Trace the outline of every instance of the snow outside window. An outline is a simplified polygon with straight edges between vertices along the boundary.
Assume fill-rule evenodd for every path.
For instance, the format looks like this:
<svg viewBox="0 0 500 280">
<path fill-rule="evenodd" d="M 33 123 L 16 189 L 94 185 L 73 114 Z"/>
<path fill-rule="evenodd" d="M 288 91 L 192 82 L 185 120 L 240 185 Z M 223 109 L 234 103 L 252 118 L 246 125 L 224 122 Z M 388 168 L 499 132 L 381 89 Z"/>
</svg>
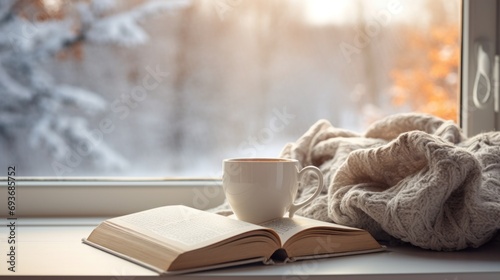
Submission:
<svg viewBox="0 0 500 280">
<path fill-rule="evenodd" d="M 220 176 L 222 159 L 230 157 L 275 157 L 286 143 L 294 141 L 321 117 L 327 119 L 336 126 L 361 132 L 372 122 L 389 114 L 414 111 L 434 114 L 458 122 L 458 104 L 460 41 L 460 1 L 361 0 L 357 1 L 237 0 L 86 1 L 54 0 L 27 1 L 1 0 L 0 8 L 0 171 L 15 165 L 18 176 L 66 177 L 83 176 L 196 177 L 215 178 Z"/>
</svg>

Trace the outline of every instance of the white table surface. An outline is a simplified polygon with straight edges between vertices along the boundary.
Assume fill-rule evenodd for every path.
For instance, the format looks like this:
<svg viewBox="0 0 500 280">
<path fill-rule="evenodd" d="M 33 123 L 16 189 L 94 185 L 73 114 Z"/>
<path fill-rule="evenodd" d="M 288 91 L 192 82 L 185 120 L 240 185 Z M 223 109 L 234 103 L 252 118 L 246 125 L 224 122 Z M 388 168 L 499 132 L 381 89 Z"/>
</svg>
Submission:
<svg viewBox="0 0 500 280">
<path fill-rule="evenodd" d="M 500 240 L 496 239 L 478 249 L 472 249 L 456 252 L 433 252 L 410 246 L 401 246 L 389 247 L 387 252 L 363 255 L 304 261 L 282 265 L 267 266 L 259 264 L 255 264 L 204 272 L 173 276 L 166 276 L 171 279 L 266 279 L 295 280 L 314 279 L 435 279 L 444 280 L 479 279 L 500 279 Z M 82 238 L 88 236 L 92 229 L 105 218 L 45 219 L 18 219 L 16 231 L 17 251 L 15 273 L 8 271 L 7 255 L 8 249 L 7 239 L 8 235 L 7 219 L 1 217 L 0 240 L 0 276 L 19 276 L 15 279 L 30 278 L 51 279 L 57 276 L 66 279 L 74 278 L 83 279 L 136 280 L 146 278 L 158 277 L 157 273 L 81 243 Z"/>
</svg>

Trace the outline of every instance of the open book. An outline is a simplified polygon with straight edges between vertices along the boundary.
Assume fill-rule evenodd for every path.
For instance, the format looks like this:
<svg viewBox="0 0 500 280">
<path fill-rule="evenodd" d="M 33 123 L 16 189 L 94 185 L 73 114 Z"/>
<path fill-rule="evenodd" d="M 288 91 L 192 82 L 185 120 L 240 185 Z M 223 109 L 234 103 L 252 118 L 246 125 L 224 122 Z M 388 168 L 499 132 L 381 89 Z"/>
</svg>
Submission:
<svg viewBox="0 0 500 280">
<path fill-rule="evenodd" d="M 156 208 L 107 220 L 98 225 L 83 242 L 113 254 L 147 267 L 161 273 L 176 273 L 197 271 L 260 261 L 267 264 L 278 262 L 289 262 L 301 259 L 317 258 L 382 251 L 384 248 L 367 232 L 363 230 L 319 221 L 297 216 L 293 218 L 281 218 L 258 225 L 179 205 Z"/>
</svg>

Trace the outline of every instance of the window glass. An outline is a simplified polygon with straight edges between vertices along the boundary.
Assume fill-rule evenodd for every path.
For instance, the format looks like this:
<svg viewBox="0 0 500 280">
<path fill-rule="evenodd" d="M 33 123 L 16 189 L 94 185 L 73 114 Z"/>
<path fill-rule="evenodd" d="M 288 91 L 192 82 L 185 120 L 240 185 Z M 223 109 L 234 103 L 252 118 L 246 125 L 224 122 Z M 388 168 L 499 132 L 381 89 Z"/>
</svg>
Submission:
<svg viewBox="0 0 500 280">
<path fill-rule="evenodd" d="M 18 176 L 150 176 L 173 177 L 218 177 L 222 159 L 229 157 L 276 157 L 285 143 L 295 140 L 320 118 L 328 119 L 333 125 L 360 132 L 376 119 L 399 112 L 425 112 L 456 121 L 458 117 L 460 1 L 434 0 L 420 1 L 398 0 L 381 1 L 283 0 L 116 1 L 106 0 L 84 1 L 43 0 L 37 1 L 0 1 L 0 171 L 15 165 Z"/>
</svg>

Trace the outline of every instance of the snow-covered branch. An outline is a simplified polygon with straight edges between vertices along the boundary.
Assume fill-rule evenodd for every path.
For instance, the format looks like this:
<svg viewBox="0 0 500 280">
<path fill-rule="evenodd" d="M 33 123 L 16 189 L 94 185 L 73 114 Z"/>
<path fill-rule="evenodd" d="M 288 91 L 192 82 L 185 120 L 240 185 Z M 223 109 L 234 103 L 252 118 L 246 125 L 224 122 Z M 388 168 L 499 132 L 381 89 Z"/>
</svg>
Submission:
<svg viewBox="0 0 500 280">
<path fill-rule="evenodd" d="M 139 6 L 133 10 L 120 13 L 102 18 L 97 18 L 88 15 L 90 10 L 96 10 L 95 7 L 88 7 L 88 10 L 81 9 L 82 17 L 86 18 L 89 25 L 88 29 L 85 34 L 89 41 L 99 43 L 112 43 L 125 46 L 132 46 L 144 43 L 148 40 L 148 35 L 139 24 L 141 20 L 152 14 L 158 13 L 187 6 L 191 2 L 184 0 L 162 1 L 154 0 L 156 1 L 149 1 Z M 90 23 L 89 18 L 95 20 Z M 104 10 L 100 7 L 99 11 Z"/>
<path fill-rule="evenodd" d="M 58 7 L 60 11 L 71 9 L 70 13 L 66 11 L 63 17 L 51 17 L 47 11 L 36 10 L 41 8 L 35 2 L 16 0 L 1 0 L 0 5 L 0 125 L 1 137 L 12 139 L 27 137 L 19 128 L 29 128 L 28 140 L 31 149 L 41 149 L 48 150 L 53 160 L 60 161 L 67 157 L 69 153 L 81 148 L 82 143 L 89 143 L 88 156 L 95 165 L 105 169 L 124 168 L 127 164 L 126 160 L 105 143 L 102 139 L 95 141 L 87 119 L 91 115 L 106 109 L 106 101 L 97 93 L 76 86 L 59 84 L 42 68 L 43 62 L 56 54 L 81 42 L 96 43 L 111 43 L 126 46 L 132 46 L 146 42 L 148 38 L 147 33 L 140 25 L 141 20 L 154 13 L 178 8 L 188 5 L 189 1 L 148 1 L 136 7 L 114 14 L 115 0 L 106 0 L 63 2 L 64 7 Z M 27 12 L 21 10 L 28 6 L 32 9 Z M 42 13 L 43 17 L 38 17 Z"/>
</svg>

